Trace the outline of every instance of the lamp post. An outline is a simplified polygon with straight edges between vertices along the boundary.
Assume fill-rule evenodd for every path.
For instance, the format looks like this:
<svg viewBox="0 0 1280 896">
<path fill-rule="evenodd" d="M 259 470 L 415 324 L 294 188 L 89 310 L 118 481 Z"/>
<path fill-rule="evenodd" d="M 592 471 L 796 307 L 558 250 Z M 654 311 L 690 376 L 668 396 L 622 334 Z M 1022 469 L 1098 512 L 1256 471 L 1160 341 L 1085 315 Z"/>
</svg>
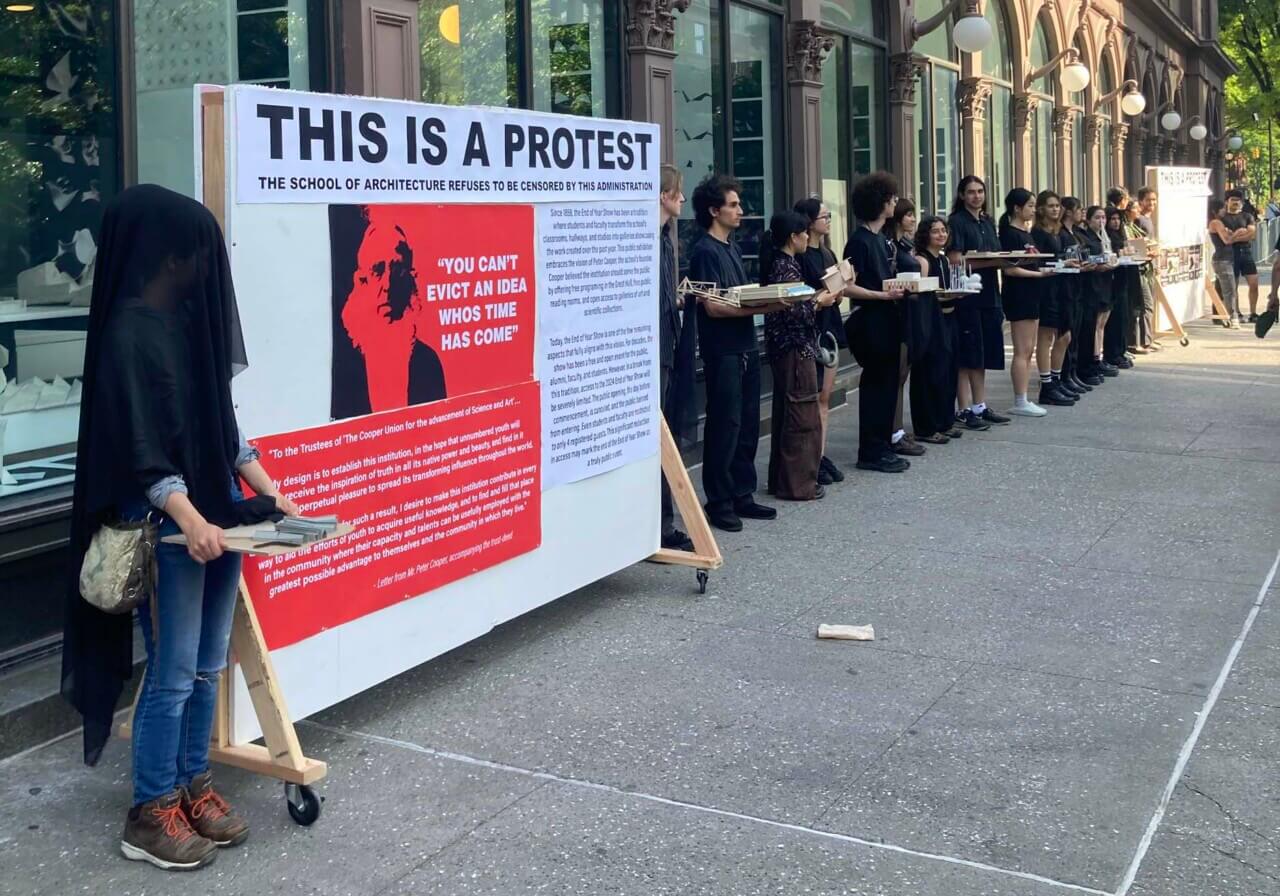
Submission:
<svg viewBox="0 0 1280 896">
<path fill-rule="evenodd" d="M 1094 110 L 1095 114 L 1107 104 L 1120 96 L 1121 113 L 1134 118 L 1139 115 L 1145 110 L 1147 101 L 1144 95 L 1140 92 L 1137 81 L 1133 79 L 1127 79 L 1118 88 L 1097 99 Z"/>
<path fill-rule="evenodd" d="M 1062 74 L 1062 84 L 1069 92 L 1078 93 L 1087 88 L 1091 78 L 1088 68 L 1081 62 L 1078 50 L 1073 46 L 1061 51 L 1039 68 L 1029 73 L 1025 78 L 1024 90 L 1029 92 L 1035 82 L 1056 68 L 1059 63 L 1066 61 Z"/>
<path fill-rule="evenodd" d="M 938 13 L 922 22 L 910 17 L 906 23 L 907 48 L 909 49 L 922 37 L 935 30 L 949 19 L 961 6 L 965 7 L 965 13 L 955 24 L 952 35 L 956 47 L 963 52 L 970 53 L 980 52 L 992 41 L 993 33 L 990 24 L 980 12 L 977 0 L 950 0 Z"/>
</svg>

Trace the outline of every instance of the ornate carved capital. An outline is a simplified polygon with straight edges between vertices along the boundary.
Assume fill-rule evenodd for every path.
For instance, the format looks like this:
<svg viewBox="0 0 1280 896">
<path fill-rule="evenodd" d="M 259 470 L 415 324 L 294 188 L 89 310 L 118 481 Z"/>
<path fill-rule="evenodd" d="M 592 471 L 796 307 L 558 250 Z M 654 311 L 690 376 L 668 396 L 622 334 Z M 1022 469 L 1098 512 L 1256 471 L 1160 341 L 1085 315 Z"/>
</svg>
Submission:
<svg viewBox="0 0 1280 896">
<path fill-rule="evenodd" d="M 980 120 L 986 120 L 987 103 L 992 93 L 992 83 L 989 79 L 982 77 L 970 77 L 961 80 L 957 90 L 957 98 L 963 121 Z"/>
<path fill-rule="evenodd" d="M 1032 125 L 1034 116 L 1040 101 L 1038 97 L 1032 95 L 1022 94 L 1014 97 L 1013 117 L 1015 131 L 1028 129 Z"/>
<path fill-rule="evenodd" d="M 1130 130 L 1129 125 L 1122 123 L 1117 123 L 1112 125 L 1112 146 L 1111 148 L 1114 152 L 1123 153 Z"/>
<path fill-rule="evenodd" d="M 1085 122 L 1084 137 L 1084 148 L 1091 151 L 1100 146 L 1103 132 L 1104 120 L 1101 116 L 1095 115 L 1086 116 Z"/>
<path fill-rule="evenodd" d="M 925 70 L 925 57 L 908 52 L 896 54 L 891 57 L 891 67 L 889 97 L 891 103 L 904 104 L 914 104 L 918 83 Z"/>
<path fill-rule="evenodd" d="M 1052 118 L 1053 133 L 1057 141 L 1069 144 L 1073 136 L 1073 113 L 1078 110 L 1069 107 L 1064 108 L 1055 108 Z"/>
<path fill-rule="evenodd" d="M 821 83 L 821 69 L 827 55 L 834 46 L 835 41 L 834 36 L 820 27 L 816 22 L 809 20 L 796 20 L 791 23 L 790 38 L 788 49 L 788 78 L 790 83 Z"/>
<path fill-rule="evenodd" d="M 674 50 L 675 24 L 675 14 L 685 12 L 693 0 L 631 0 L 627 5 L 627 21 L 628 46 L 631 51 L 658 50 L 669 52 Z"/>
</svg>

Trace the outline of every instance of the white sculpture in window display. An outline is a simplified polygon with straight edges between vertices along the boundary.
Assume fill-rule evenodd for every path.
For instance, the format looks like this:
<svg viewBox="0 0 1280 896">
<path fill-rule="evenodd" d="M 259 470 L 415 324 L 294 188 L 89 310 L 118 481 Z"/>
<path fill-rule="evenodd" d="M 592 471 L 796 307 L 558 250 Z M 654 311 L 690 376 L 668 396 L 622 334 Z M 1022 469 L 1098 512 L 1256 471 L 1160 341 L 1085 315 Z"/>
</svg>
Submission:
<svg viewBox="0 0 1280 896">
<path fill-rule="evenodd" d="M 82 267 L 79 277 L 74 277 L 58 268 L 56 260 L 42 263 L 20 272 L 17 277 L 18 298 L 30 305 L 68 305 L 81 307 L 89 305 L 97 247 L 91 233 L 85 228 L 75 233 L 71 242 L 60 245 L 60 255 L 74 255 L 75 262 Z"/>
</svg>

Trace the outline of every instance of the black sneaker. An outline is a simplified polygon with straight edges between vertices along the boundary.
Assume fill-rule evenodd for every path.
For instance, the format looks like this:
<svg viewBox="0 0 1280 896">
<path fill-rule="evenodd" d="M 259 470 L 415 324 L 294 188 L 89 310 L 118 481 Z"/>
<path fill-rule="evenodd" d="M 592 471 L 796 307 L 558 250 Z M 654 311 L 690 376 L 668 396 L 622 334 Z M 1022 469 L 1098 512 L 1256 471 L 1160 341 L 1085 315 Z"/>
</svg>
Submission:
<svg viewBox="0 0 1280 896">
<path fill-rule="evenodd" d="M 1250 313 L 1248 319 L 1248 323 L 1252 324 L 1256 324 L 1258 319 L 1258 313 Z"/>
<path fill-rule="evenodd" d="M 821 459 L 820 464 L 820 470 L 824 469 L 832 482 L 838 483 L 844 481 L 845 477 L 843 473 L 829 458 L 824 455 Z"/>
<path fill-rule="evenodd" d="M 858 469 L 863 470 L 887 473 L 899 473 L 904 472 L 910 467 L 910 463 L 904 458 L 891 454 L 887 454 L 876 461 L 865 461 L 859 460 L 856 465 Z"/>
<path fill-rule="evenodd" d="M 960 425 L 970 430 L 981 431 L 985 431 L 990 429 L 990 424 L 986 422 L 973 413 L 972 409 L 967 409 L 960 414 Z"/>
<path fill-rule="evenodd" d="M 707 510 L 707 518 L 709 523 L 713 526 L 724 531 L 731 532 L 740 532 L 743 528 L 743 524 L 741 518 L 736 514 L 731 511 L 714 511 Z"/>
<path fill-rule="evenodd" d="M 1006 425 L 1011 422 L 1011 418 L 998 414 L 988 407 L 982 412 L 981 419 L 990 424 L 999 425 Z"/>
<path fill-rule="evenodd" d="M 1109 378 L 1114 378 L 1119 376 L 1119 368 L 1106 362 L 1102 362 L 1097 365 L 1097 371 L 1102 377 Z"/>
<path fill-rule="evenodd" d="M 661 544 L 662 548 L 672 550 L 687 552 L 692 552 L 694 549 L 694 544 L 687 534 L 677 529 L 669 534 L 661 536 Z"/>
<path fill-rule="evenodd" d="M 833 484 L 834 481 L 826 469 L 820 465 L 818 470 L 816 479 L 819 486 L 824 486 Z"/>
<path fill-rule="evenodd" d="M 751 499 L 735 502 L 734 511 L 738 516 L 745 519 L 762 520 L 773 520 L 778 516 L 775 508 L 760 504 Z"/>
</svg>

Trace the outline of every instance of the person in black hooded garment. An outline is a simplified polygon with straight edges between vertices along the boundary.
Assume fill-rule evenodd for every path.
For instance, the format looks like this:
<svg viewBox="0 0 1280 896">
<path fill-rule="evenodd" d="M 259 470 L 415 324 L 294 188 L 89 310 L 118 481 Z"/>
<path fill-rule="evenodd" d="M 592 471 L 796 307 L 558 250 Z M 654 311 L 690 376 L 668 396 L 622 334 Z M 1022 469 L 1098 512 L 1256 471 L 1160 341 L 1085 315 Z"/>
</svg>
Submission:
<svg viewBox="0 0 1280 896">
<path fill-rule="evenodd" d="M 113 520 L 157 519 L 161 536 L 184 532 L 189 546 L 159 544 L 157 597 L 139 610 L 149 661 L 133 721 L 133 798 L 120 848 L 127 857 L 171 869 L 190 869 L 209 862 L 217 846 L 241 842 L 249 831 L 210 786 L 208 750 L 219 676 L 224 665 L 240 573 L 239 555 L 226 553 L 222 527 L 298 511 L 276 488 L 236 426 L 230 379 L 248 366 L 223 237 L 213 215 L 196 201 L 152 184 L 125 189 L 105 210 L 86 341 L 84 397 L 81 414 L 71 533 L 73 558 L 65 616 L 62 693 L 84 717 L 84 758 L 89 766 L 98 762 L 109 735 L 113 713 L 132 665 L 130 616 L 105 614 L 81 599 L 78 586 L 79 561 L 98 527 Z M 259 496 L 244 502 L 236 472 Z"/>
</svg>

